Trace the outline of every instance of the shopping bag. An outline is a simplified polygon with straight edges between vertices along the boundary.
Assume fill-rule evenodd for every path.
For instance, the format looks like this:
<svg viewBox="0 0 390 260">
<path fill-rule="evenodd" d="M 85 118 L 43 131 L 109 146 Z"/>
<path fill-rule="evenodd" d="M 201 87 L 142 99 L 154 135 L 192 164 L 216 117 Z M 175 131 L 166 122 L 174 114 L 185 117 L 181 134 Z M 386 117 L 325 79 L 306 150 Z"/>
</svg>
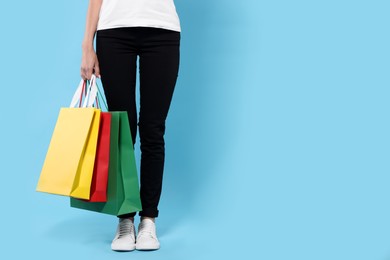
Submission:
<svg viewBox="0 0 390 260">
<path fill-rule="evenodd" d="M 97 88 L 95 85 L 96 78 L 92 77 L 90 86 L 87 89 L 87 97 L 84 102 L 82 107 L 72 107 L 78 103 L 77 96 L 80 95 L 80 105 L 83 92 L 86 88 L 85 81 L 81 80 L 72 100 L 70 108 L 61 108 L 59 114 L 49 146 L 40 176 L 36 190 L 38 191 L 67 196 L 72 196 L 76 198 L 89 199 L 90 195 L 90 188 L 94 165 L 99 127 L 100 117 L 100 110 L 95 108 L 91 107 L 96 96 Z"/>
<path fill-rule="evenodd" d="M 139 185 L 132 141 L 127 112 L 110 112 L 112 116 L 111 120 L 110 157 L 109 171 L 107 189 L 107 202 L 90 202 L 74 198 L 70 198 L 70 203 L 71 207 L 103 213 L 113 215 L 120 215 L 142 210 L 139 189 Z"/>
<path fill-rule="evenodd" d="M 91 191 L 89 202 L 107 202 L 107 188 L 109 167 L 110 147 L 111 116 L 111 114 L 107 112 L 101 112 L 100 125 L 97 146 L 94 168 L 92 180 L 91 185 Z"/>
</svg>

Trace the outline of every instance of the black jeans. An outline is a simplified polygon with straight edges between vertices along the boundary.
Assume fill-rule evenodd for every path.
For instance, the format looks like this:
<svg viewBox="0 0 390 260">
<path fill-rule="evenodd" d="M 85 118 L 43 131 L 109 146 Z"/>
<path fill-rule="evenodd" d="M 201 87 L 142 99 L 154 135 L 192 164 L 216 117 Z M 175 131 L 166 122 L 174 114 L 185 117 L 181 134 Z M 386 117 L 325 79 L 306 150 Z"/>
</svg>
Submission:
<svg viewBox="0 0 390 260">
<path fill-rule="evenodd" d="M 150 217 L 158 217 L 158 206 L 161 195 L 165 154 L 165 143 L 164 139 L 165 129 L 165 124 L 176 82 L 178 76 L 179 66 L 180 32 L 152 27 L 122 27 L 100 30 L 96 34 L 96 52 L 99 62 L 101 78 L 107 101 L 109 111 L 127 111 L 129 119 L 133 143 L 135 144 L 138 124 L 140 139 L 141 158 L 140 171 L 140 191 L 142 206 L 142 210 L 138 215 Z M 136 96 L 136 81 L 137 57 L 139 57 L 140 93 L 140 106 L 139 117 L 137 121 Z M 136 213 L 129 213 L 118 217 L 134 217 Z"/>
</svg>

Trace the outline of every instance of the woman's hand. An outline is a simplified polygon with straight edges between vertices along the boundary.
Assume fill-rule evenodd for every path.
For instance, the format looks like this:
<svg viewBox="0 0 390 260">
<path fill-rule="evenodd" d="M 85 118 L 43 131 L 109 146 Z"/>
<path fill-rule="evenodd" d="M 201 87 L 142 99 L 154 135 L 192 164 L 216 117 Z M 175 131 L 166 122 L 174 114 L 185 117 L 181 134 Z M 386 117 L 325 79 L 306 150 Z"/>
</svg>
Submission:
<svg viewBox="0 0 390 260">
<path fill-rule="evenodd" d="M 81 72 L 81 76 L 85 81 L 86 79 L 90 80 L 93 74 L 100 78 L 100 71 L 97 56 L 93 47 L 93 43 L 94 37 L 96 33 L 98 20 L 99 18 L 99 14 L 103 0 L 90 0 L 87 13 L 85 35 L 82 44 L 82 51 Z"/>
<path fill-rule="evenodd" d="M 97 56 L 92 45 L 87 47 L 82 46 L 82 51 L 81 72 L 81 76 L 85 81 L 86 79 L 90 80 L 93 73 L 94 74 L 100 78 L 100 72 L 99 63 L 97 57 Z"/>
</svg>

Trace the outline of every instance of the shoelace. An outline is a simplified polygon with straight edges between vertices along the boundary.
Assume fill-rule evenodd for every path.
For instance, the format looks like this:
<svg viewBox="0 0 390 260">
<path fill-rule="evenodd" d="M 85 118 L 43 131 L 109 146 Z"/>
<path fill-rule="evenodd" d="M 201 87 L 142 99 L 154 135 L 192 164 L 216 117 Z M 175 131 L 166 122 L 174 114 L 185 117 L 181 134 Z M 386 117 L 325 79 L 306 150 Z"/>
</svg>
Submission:
<svg viewBox="0 0 390 260">
<path fill-rule="evenodd" d="M 131 221 L 123 219 L 120 219 L 119 230 L 119 238 L 132 233 L 132 227 L 133 225 Z"/>
<path fill-rule="evenodd" d="M 153 224 L 149 223 L 141 223 L 141 225 L 139 229 L 139 233 L 138 236 L 140 237 L 144 236 L 148 236 L 155 239 L 154 233 L 154 228 Z"/>
</svg>

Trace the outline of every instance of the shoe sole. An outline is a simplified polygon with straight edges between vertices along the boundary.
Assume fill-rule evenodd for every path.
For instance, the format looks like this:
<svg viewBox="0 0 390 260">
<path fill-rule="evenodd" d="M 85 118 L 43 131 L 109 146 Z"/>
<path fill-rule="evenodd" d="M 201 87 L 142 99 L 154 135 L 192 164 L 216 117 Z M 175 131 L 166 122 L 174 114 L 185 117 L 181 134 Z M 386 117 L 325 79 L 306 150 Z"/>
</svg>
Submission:
<svg viewBox="0 0 390 260">
<path fill-rule="evenodd" d="M 133 251 L 137 248 L 133 247 L 135 248 L 127 248 L 125 249 L 121 248 L 115 249 L 117 248 L 110 248 L 114 251 L 121 252 L 126 252 Z"/>
<path fill-rule="evenodd" d="M 155 251 L 159 249 L 160 248 L 155 248 L 153 249 L 147 248 L 148 249 L 144 248 L 140 249 L 142 248 L 136 248 L 137 251 Z"/>
<path fill-rule="evenodd" d="M 136 250 L 134 249 L 129 250 L 127 249 L 112 249 L 112 251 L 121 252 L 128 252 Z"/>
<path fill-rule="evenodd" d="M 141 247 L 137 247 L 136 245 L 136 250 L 141 251 L 154 251 L 160 249 L 160 247 L 154 248 Z"/>
</svg>

